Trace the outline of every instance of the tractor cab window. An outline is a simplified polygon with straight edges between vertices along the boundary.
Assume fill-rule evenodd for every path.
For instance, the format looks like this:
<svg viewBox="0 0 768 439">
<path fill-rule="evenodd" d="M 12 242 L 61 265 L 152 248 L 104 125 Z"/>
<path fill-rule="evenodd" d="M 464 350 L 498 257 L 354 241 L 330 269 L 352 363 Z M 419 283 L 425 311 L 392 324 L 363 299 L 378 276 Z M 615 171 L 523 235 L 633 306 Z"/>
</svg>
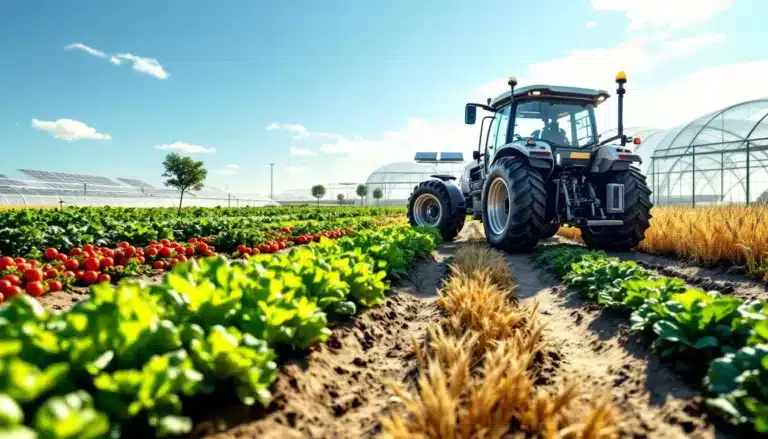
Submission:
<svg viewBox="0 0 768 439">
<path fill-rule="evenodd" d="M 513 140 L 519 140 L 531 137 L 548 143 L 553 146 L 561 146 L 582 147 L 593 142 L 596 138 L 593 121 L 594 115 L 594 107 L 590 104 L 584 104 L 562 103 L 554 101 L 538 100 L 520 102 L 516 103 L 515 124 L 513 134 Z"/>
<path fill-rule="evenodd" d="M 491 127 L 488 144 L 488 148 L 489 156 L 492 156 L 496 149 L 506 144 L 506 140 L 510 114 L 510 107 L 508 106 L 497 112 Z"/>
</svg>

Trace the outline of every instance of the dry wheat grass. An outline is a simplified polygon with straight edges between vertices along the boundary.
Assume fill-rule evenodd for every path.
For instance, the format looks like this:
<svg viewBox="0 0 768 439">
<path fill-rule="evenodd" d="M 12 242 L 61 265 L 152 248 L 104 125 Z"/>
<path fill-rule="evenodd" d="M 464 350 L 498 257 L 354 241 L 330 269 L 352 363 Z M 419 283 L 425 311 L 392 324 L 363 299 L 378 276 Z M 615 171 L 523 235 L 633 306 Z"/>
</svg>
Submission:
<svg viewBox="0 0 768 439">
<path fill-rule="evenodd" d="M 590 397 L 574 382 L 564 382 L 558 387 L 545 389 L 535 385 L 539 369 L 535 363 L 543 347 L 537 307 L 519 308 L 513 299 L 515 288 L 510 267 L 502 255 L 487 248 L 469 245 L 458 249 L 455 263 L 451 267 L 451 277 L 444 285 L 437 303 L 447 313 L 441 324 L 430 329 L 427 343 L 422 346 L 413 338 L 413 348 L 419 364 L 418 392 L 411 394 L 395 383 L 394 388 L 403 405 L 403 409 L 382 420 L 384 438 L 466 439 L 526 438 L 611 439 L 616 437 L 617 415 L 607 399 Z"/>
</svg>

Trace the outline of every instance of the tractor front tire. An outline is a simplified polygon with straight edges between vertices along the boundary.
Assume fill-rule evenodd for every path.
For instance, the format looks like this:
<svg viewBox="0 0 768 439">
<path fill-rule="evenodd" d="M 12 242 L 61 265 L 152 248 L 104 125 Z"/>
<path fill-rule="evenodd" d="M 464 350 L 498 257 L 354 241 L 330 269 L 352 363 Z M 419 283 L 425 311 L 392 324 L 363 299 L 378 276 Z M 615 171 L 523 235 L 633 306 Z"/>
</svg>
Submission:
<svg viewBox="0 0 768 439">
<path fill-rule="evenodd" d="M 645 176 L 639 171 L 635 169 L 613 173 L 606 178 L 602 178 L 597 189 L 598 195 L 604 200 L 606 184 L 611 183 L 624 184 L 625 211 L 616 218 L 624 221 L 623 226 L 602 227 L 597 230 L 593 230 L 588 227 L 581 227 L 581 235 L 587 247 L 609 251 L 628 251 L 634 248 L 644 239 L 645 233 L 650 224 L 652 204 L 650 200 L 651 192 L 647 185 Z"/>
<path fill-rule="evenodd" d="M 434 227 L 438 229 L 444 241 L 449 242 L 454 240 L 465 225 L 466 213 L 462 206 L 453 206 L 448 190 L 440 180 L 429 180 L 419 184 L 409 198 L 407 214 L 411 226 L 421 226 Z"/>
<path fill-rule="evenodd" d="M 545 220 L 546 214 L 547 194 L 542 176 L 521 157 L 502 157 L 491 168 L 483 188 L 483 224 L 488 243 L 494 248 L 507 252 L 528 252 L 537 244 L 547 224 Z"/>
</svg>

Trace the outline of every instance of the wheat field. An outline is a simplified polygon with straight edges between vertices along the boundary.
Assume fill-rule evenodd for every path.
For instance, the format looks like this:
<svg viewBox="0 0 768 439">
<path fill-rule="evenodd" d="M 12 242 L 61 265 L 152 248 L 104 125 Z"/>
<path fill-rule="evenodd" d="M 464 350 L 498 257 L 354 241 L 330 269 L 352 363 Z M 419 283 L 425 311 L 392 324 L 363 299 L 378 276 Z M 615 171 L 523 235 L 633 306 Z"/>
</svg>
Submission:
<svg viewBox="0 0 768 439">
<path fill-rule="evenodd" d="M 682 260 L 704 266 L 723 265 L 735 268 L 768 281 L 768 206 L 735 206 L 691 207 L 653 207 L 652 212 L 651 227 L 646 231 L 645 238 L 639 245 L 638 250 L 654 254 L 673 255 Z M 565 227 L 557 233 L 565 238 L 581 241 L 578 229 Z"/>
</svg>

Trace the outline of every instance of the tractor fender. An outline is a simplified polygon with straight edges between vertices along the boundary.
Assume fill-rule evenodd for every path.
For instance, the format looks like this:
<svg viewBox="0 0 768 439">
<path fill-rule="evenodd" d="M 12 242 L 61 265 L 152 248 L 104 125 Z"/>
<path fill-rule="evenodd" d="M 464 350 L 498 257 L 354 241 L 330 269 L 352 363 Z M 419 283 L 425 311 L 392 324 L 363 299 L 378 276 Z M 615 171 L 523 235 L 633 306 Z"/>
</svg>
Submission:
<svg viewBox="0 0 768 439">
<path fill-rule="evenodd" d="M 437 174 L 435 175 L 431 175 L 433 181 L 434 180 L 440 181 L 448 191 L 452 205 L 460 209 L 466 209 L 466 205 L 465 198 L 461 190 L 455 182 L 456 178 L 454 176 L 442 174 Z"/>
<path fill-rule="evenodd" d="M 535 146 L 529 146 L 519 143 L 511 143 L 503 146 L 495 153 L 491 166 L 502 157 L 519 157 L 526 161 L 532 167 L 542 170 L 552 171 L 554 164 L 551 147 L 547 144 L 543 142 L 536 142 Z M 543 156 L 539 157 L 530 155 L 532 150 L 538 153 L 549 153 L 548 157 Z"/>
<path fill-rule="evenodd" d="M 597 149 L 593 156 L 593 161 L 590 171 L 593 173 L 604 173 L 610 171 L 617 171 L 628 170 L 633 162 L 642 162 L 639 156 L 635 154 L 631 149 L 617 145 L 603 145 Z"/>
</svg>

